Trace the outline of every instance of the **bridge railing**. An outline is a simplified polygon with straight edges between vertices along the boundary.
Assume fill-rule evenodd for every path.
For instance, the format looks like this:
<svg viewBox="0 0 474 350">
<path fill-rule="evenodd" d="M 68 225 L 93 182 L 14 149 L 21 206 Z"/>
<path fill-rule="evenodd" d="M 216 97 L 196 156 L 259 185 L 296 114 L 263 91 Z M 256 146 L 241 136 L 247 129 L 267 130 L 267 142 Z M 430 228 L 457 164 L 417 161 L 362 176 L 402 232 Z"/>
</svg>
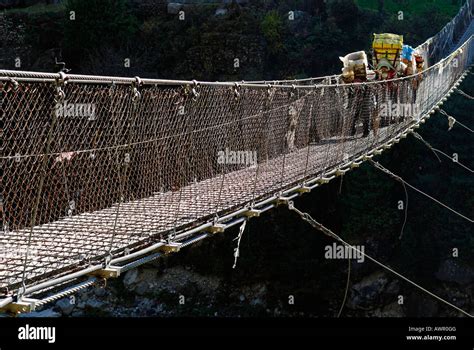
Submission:
<svg viewBox="0 0 474 350">
<path fill-rule="evenodd" d="M 2 166 L 0 256 L 0 291 L 6 292 L 22 285 L 36 285 L 52 274 L 56 276 L 165 239 L 174 237 L 176 233 L 278 193 L 296 184 L 301 184 L 382 145 L 394 135 L 404 130 L 433 108 L 473 62 L 473 40 L 472 36 L 458 49 L 420 74 L 389 81 L 342 85 L 320 81 L 315 85 L 278 82 L 274 84 L 244 83 L 222 83 L 71 75 L 0 70 L 3 145 L 0 159 Z M 466 26 L 467 10 L 462 10 L 457 22 Z"/>
<path fill-rule="evenodd" d="M 3 246 L 15 245 L 20 256 L 4 256 L 0 266 L 0 288 L 19 286 L 24 271 L 27 283 L 37 283 L 45 274 L 62 266 L 79 266 L 147 244 L 191 226 L 278 192 L 338 166 L 382 144 L 430 110 L 446 93 L 472 62 L 472 37 L 458 50 L 421 74 L 391 81 L 360 84 L 301 86 L 281 85 L 269 86 L 193 83 L 182 84 L 133 80 L 111 82 L 89 77 L 57 77 L 51 81 L 46 77 L 1 72 L 2 77 L 3 137 L 2 168 L 2 233 L 0 237 Z M 24 266 L 27 241 L 31 246 Z"/>
<path fill-rule="evenodd" d="M 455 17 L 441 29 L 438 33 L 421 44 L 418 48 L 423 54 L 426 64 L 431 65 L 451 54 L 454 49 L 454 47 L 459 41 L 474 18 L 474 0 L 467 0 Z"/>
</svg>

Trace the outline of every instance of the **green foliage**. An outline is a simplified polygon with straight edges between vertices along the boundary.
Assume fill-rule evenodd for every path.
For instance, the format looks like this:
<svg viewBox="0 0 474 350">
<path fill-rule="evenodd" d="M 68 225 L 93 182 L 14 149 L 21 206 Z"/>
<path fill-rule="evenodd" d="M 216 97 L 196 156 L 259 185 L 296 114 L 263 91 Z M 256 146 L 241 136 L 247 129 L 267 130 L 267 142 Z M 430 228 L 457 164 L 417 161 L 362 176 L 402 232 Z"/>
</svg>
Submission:
<svg viewBox="0 0 474 350">
<path fill-rule="evenodd" d="M 358 23 L 360 15 L 359 9 L 353 0 L 336 0 L 330 4 L 330 15 L 334 20 L 338 27 L 344 30 L 353 29 L 356 24 Z"/>
<path fill-rule="evenodd" d="M 5 11 L 6 14 L 20 14 L 37 15 L 41 15 L 53 13 L 63 12 L 65 9 L 65 5 L 66 1 L 56 4 L 48 4 L 38 3 L 27 7 L 7 9 Z"/>
<path fill-rule="evenodd" d="M 0 36 L 3 40 L 0 40 L 0 49 L 2 53 L 0 62 L 7 67 L 13 67 L 16 58 L 21 56 L 30 49 L 26 46 L 25 39 L 25 27 L 21 24 L 17 24 L 9 17 L 2 13 L 0 13 Z"/>
<path fill-rule="evenodd" d="M 393 15 L 389 16 L 387 21 L 384 24 L 383 31 L 397 33 L 404 35 L 404 41 L 413 46 L 420 44 L 435 33 L 442 29 L 443 26 L 451 20 L 451 16 L 443 12 L 439 12 L 436 8 L 432 7 L 433 8 L 424 8 L 419 15 L 409 14 L 405 14 L 405 19 L 402 21 L 398 20 L 397 15 Z"/>
<path fill-rule="evenodd" d="M 69 0 L 66 7 L 66 15 L 64 33 L 64 47 L 71 53 L 70 58 L 86 57 L 87 53 L 92 52 L 102 46 L 115 46 L 123 44 L 127 42 L 137 30 L 137 22 L 135 18 L 128 9 L 126 0 Z M 71 11 L 74 11 L 75 19 L 70 20 Z"/>
<path fill-rule="evenodd" d="M 365 8 L 359 9 L 353 0 L 336 0 L 328 2 L 321 0 L 289 0 L 263 3 L 250 0 L 249 5 L 242 7 L 234 3 L 226 6 L 227 14 L 223 16 L 215 16 L 216 6 L 208 5 L 187 8 L 185 21 L 178 20 L 176 15 L 166 13 L 166 6 L 151 1 L 135 2 L 128 0 L 69 0 L 66 5 L 47 7 L 51 10 L 32 16 L 24 13 L 8 14 L 23 22 L 28 43 L 32 48 L 30 57 L 39 58 L 34 62 L 25 60 L 24 69 L 39 69 L 50 70 L 48 50 L 62 51 L 62 58 L 75 73 L 121 75 L 136 75 L 152 77 L 212 80 L 255 80 L 281 78 L 295 78 L 331 74 L 340 70 L 341 65 L 337 57 L 361 49 L 369 50 L 373 32 L 392 31 L 402 33 L 409 44 L 416 45 L 435 33 L 448 21 L 451 14 L 439 11 L 438 2 L 423 7 L 423 15 L 416 18 L 407 13 L 404 21 L 398 21 L 394 15 L 383 15 Z M 124 68 L 124 58 L 131 58 L 131 68 Z M 290 22 L 287 11 L 294 11 L 295 19 Z M 69 20 L 70 11 L 75 11 L 76 20 Z M 235 59 L 239 59 L 239 67 L 234 66 Z M 57 20 L 59 16 L 64 18 L 63 24 Z M 34 13 L 33 9 L 20 10 Z"/>
<path fill-rule="evenodd" d="M 422 14 L 429 9 L 433 9 L 439 13 L 443 13 L 451 17 L 457 13 L 464 0 L 382 0 L 354 0 L 360 8 L 378 10 L 382 6 L 382 10 L 390 14 L 395 14 L 399 11 L 403 11 L 407 14 L 410 14 L 419 18 L 422 18 Z"/>
<path fill-rule="evenodd" d="M 282 41 L 283 23 L 281 18 L 277 11 L 274 10 L 267 13 L 264 17 L 261 24 L 261 29 L 264 37 L 267 43 L 270 54 L 275 54 L 279 53 L 283 50 L 284 46 Z"/>
</svg>

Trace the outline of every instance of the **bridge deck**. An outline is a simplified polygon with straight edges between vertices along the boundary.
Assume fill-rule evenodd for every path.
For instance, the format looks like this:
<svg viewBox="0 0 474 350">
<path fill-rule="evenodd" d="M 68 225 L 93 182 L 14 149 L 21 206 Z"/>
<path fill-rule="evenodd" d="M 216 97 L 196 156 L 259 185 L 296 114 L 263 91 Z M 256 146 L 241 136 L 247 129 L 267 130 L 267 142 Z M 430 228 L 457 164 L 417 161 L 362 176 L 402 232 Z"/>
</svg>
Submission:
<svg viewBox="0 0 474 350">
<path fill-rule="evenodd" d="M 49 273 L 73 269 L 85 264 L 88 259 L 93 260 L 107 255 L 113 239 L 113 251 L 122 251 L 127 247 L 135 245 L 150 244 L 159 240 L 160 234 L 176 228 L 190 227 L 199 223 L 217 212 L 224 212 L 232 209 L 231 203 L 247 203 L 256 198 L 270 195 L 295 183 L 307 176 L 317 174 L 323 169 L 327 169 L 337 166 L 326 162 L 356 155 L 366 150 L 368 146 L 378 143 L 393 134 L 393 128 L 401 125 L 380 129 L 377 138 L 372 133 L 368 138 L 356 137 L 350 140 L 344 140 L 342 148 L 336 148 L 344 154 L 333 154 L 328 158 L 329 148 L 333 149 L 338 140 L 328 140 L 326 144 L 311 145 L 268 161 L 259 166 L 257 181 L 255 183 L 256 166 L 243 169 L 183 187 L 180 191 L 162 193 L 146 198 L 121 204 L 118 211 L 117 205 L 102 210 L 72 216 L 34 227 L 32 234 L 26 278 L 41 279 Z M 0 288 L 14 285 L 21 282 L 24 258 L 27 247 L 27 240 L 31 229 L 24 229 L 16 232 L 7 232 L 0 236 L 0 244 L 9 247 L 10 253 L 0 264 Z M 113 229 L 115 221 L 115 234 Z"/>
<path fill-rule="evenodd" d="M 149 197 L 113 205 L 104 209 L 70 216 L 33 227 L 0 233 L 0 294 L 9 294 L 21 285 L 25 265 L 26 281 L 29 286 L 85 267 L 94 262 L 103 261 L 110 251 L 116 256 L 125 252 L 126 248 L 136 249 L 144 247 L 165 238 L 174 230 L 180 232 L 208 221 L 217 213 L 221 215 L 243 207 L 252 200 L 268 198 L 276 193 L 340 165 L 344 162 L 375 148 L 409 126 L 408 120 L 403 123 L 381 128 L 377 136 L 361 137 L 360 132 L 356 137 L 348 139 L 332 139 L 292 151 L 260 163 L 258 167 L 248 167 L 187 185 L 176 191 L 157 193 Z M 400 83 L 407 96 L 402 101 L 413 104 L 410 86 L 418 86 L 416 102 L 420 104 L 422 115 L 431 110 L 444 98 L 472 62 L 473 57 L 472 48 L 474 27 L 471 8 L 474 0 L 470 0 L 451 23 L 450 29 L 454 28 L 454 24 L 469 20 L 470 24 L 458 43 L 453 43 L 451 32 L 443 30 L 434 48 L 438 47 L 441 59 L 463 43 L 466 49 L 451 55 L 459 58 L 456 65 L 450 64 L 451 60 L 428 68 L 419 76 L 412 76 Z M 18 116 L 23 109 L 33 108 L 38 123 L 28 129 L 37 131 L 44 128 L 40 117 L 45 110 L 49 110 L 53 98 L 35 94 L 36 89 L 25 89 L 23 94 L 25 101 L 29 95 L 34 100 L 26 104 L 24 100 L 12 102 L 9 115 L 15 122 L 10 127 L 15 130 Z M 103 103 L 103 110 L 108 111 L 104 98 L 109 95 L 116 97 L 121 108 L 113 108 L 116 121 L 127 121 L 125 111 L 131 111 L 129 94 L 115 87 L 106 91 L 77 88 L 82 82 L 76 86 L 77 97 L 95 91 L 100 97 L 97 103 Z M 225 87 L 213 88 L 208 84 L 199 101 L 209 101 L 208 110 L 219 117 L 225 110 L 229 118 L 233 116 Z M 281 107 L 294 103 L 283 87 L 277 98 L 269 104 L 276 113 L 275 126 L 266 137 L 271 139 L 275 130 L 286 133 L 292 124 L 286 125 L 289 112 Z M 320 88 L 315 103 L 324 113 L 317 114 L 331 121 L 336 111 L 328 112 L 336 101 L 330 97 L 336 96 L 341 90 Z M 167 89 L 165 95 L 153 90 L 150 94 L 148 116 L 161 113 L 155 96 L 161 96 L 168 103 L 174 103 L 184 92 L 177 93 L 176 89 Z M 393 82 L 379 82 L 369 88 L 377 97 L 374 101 L 387 101 L 384 91 L 389 91 Z M 254 102 L 268 100 L 266 94 L 247 89 L 250 103 L 246 113 L 252 113 Z M 39 184 L 25 180 L 23 191 L 27 192 Z M 29 132 L 21 133 L 18 142 L 31 142 Z M 2 78 L 12 79 L 12 73 L 4 70 Z M 355 117 L 346 111 L 336 113 L 345 117 Z M 124 126 L 119 123 L 112 129 L 118 133 Z M 195 120 L 206 116 L 205 112 L 198 111 Z M 245 125 L 248 129 L 257 128 L 250 120 Z M 36 216 L 28 209 L 25 219 Z M 42 81 L 43 76 L 36 73 L 35 82 Z M 364 98 L 361 103 L 372 104 L 372 100 Z M 166 124 L 165 128 L 175 129 L 176 125 Z M 216 144 L 222 145 L 222 140 L 216 138 Z M 25 254 L 28 248 L 28 259 L 25 264 Z M 309 121 L 310 107 L 305 115 Z M 40 134 L 35 136 L 43 142 Z M 341 128 L 339 135 L 345 134 Z M 295 102 L 293 112 L 297 110 Z M 222 124 L 226 119 L 219 119 Z M 241 132 L 236 128 L 235 133 Z"/>
</svg>

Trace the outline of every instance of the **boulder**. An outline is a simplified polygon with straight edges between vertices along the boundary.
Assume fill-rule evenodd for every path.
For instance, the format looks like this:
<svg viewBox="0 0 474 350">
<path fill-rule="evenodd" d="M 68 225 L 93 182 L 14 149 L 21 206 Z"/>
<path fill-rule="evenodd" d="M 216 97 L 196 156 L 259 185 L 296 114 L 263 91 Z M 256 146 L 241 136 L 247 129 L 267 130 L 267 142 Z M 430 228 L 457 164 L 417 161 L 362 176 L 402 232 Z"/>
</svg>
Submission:
<svg viewBox="0 0 474 350">
<path fill-rule="evenodd" d="M 350 295 L 347 304 L 347 306 L 352 309 L 365 309 L 371 307 L 376 300 L 377 300 L 384 290 L 388 283 L 388 277 L 382 272 L 376 272 L 364 278 L 359 282 L 353 285 L 351 289 Z"/>
<path fill-rule="evenodd" d="M 153 268 L 140 268 L 128 271 L 125 275 L 123 282 L 126 289 L 141 296 L 153 293 L 158 293 L 162 291 L 170 293 L 183 293 L 189 295 L 191 288 L 194 292 L 209 295 L 214 295 L 219 285 L 220 281 L 216 278 L 212 278 L 200 275 L 183 267 L 173 267 L 160 274 L 158 270 Z"/>
<path fill-rule="evenodd" d="M 253 306 L 265 306 L 266 302 L 267 288 L 265 284 L 259 283 L 260 284 L 249 285 L 241 288 L 241 292 L 244 294 L 239 295 L 239 301 L 243 302 L 248 300 L 249 304 Z"/>
<path fill-rule="evenodd" d="M 85 301 L 85 307 L 88 308 L 93 309 L 97 309 L 99 310 L 103 308 L 104 306 L 104 302 L 94 298 L 90 298 Z"/>
<path fill-rule="evenodd" d="M 399 305 L 398 302 L 394 302 L 390 304 L 385 306 L 380 309 L 375 310 L 373 316 L 380 317 L 405 317 L 405 313 L 403 308 L 402 305 Z"/>
<path fill-rule="evenodd" d="M 387 286 L 385 290 L 386 293 L 392 295 L 396 295 L 399 293 L 400 289 L 400 285 L 398 280 L 392 280 Z"/>
<path fill-rule="evenodd" d="M 151 292 L 153 289 L 151 283 L 147 281 L 142 281 L 138 283 L 134 289 L 134 292 L 138 295 L 142 296 L 146 294 Z"/>
<path fill-rule="evenodd" d="M 62 315 L 69 316 L 73 311 L 75 307 L 75 304 L 71 303 L 71 300 L 68 298 L 63 298 L 58 301 L 55 306 L 57 307 L 62 314 Z"/>
<path fill-rule="evenodd" d="M 474 282 L 474 270 L 470 267 L 463 264 L 459 262 L 454 259 L 447 259 L 441 263 L 435 275 L 438 280 L 445 282 L 452 282 L 464 286 Z"/>
<path fill-rule="evenodd" d="M 156 269 L 146 268 L 137 268 L 139 269 L 134 269 L 127 272 L 123 280 L 124 287 L 129 290 L 138 294 L 139 295 L 143 295 L 147 293 L 151 292 L 155 289 L 156 285 L 156 279 L 158 273 Z"/>
<path fill-rule="evenodd" d="M 102 297 L 106 296 L 107 292 L 106 288 L 102 287 L 97 287 L 95 288 L 94 289 L 94 294 L 98 297 Z"/>
<path fill-rule="evenodd" d="M 152 310 L 156 304 L 157 303 L 153 300 L 148 298 L 143 298 L 138 301 L 136 307 L 139 310 L 143 311 Z"/>
<path fill-rule="evenodd" d="M 130 288 L 134 284 L 136 284 L 138 277 L 138 269 L 134 269 L 127 271 L 123 279 L 123 283 L 126 288 Z"/>
</svg>

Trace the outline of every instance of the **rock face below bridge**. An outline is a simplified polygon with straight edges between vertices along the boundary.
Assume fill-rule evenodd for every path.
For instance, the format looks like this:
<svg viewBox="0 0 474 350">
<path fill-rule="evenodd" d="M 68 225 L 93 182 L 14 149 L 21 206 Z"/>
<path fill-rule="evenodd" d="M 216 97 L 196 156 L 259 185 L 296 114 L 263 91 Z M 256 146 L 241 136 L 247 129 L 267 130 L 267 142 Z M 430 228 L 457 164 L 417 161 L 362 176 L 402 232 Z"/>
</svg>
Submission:
<svg viewBox="0 0 474 350">
<path fill-rule="evenodd" d="M 48 317 L 68 316 L 70 317 L 89 316 L 137 317 L 152 316 L 170 317 L 175 316 L 233 316 L 241 314 L 256 315 L 254 314 L 281 315 L 279 308 L 267 309 L 267 286 L 263 283 L 244 286 L 238 289 L 232 288 L 220 278 L 212 276 L 204 276 L 193 271 L 189 268 L 178 266 L 163 270 L 148 266 L 140 268 L 128 271 L 121 280 L 109 281 L 107 287 L 99 286 L 82 291 L 75 296 L 61 299 L 38 314 Z"/>
<path fill-rule="evenodd" d="M 123 281 L 124 287 L 131 292 L 141 296 L 146 295 L 160 293 L 164 292 L 178 294 L 184 290 L 191 289 L 199 293 L 208 294 L 212 294 L 219 289 L 221 282 L 218 278 L 202 276 L 182 267 L 176 267 L 164 271 L 160 274 L 156 269 L 150 268 L 144 268 L 128 271 L 124 277 Z"/>
<path fill-rule="evenodd" d="M 155 316 L 162 317 L 188 316 L 221 317 L 297 317 L 301 316 L 316 317 L 334 317 L 338 312 L 344 291 L 334 286 L 329 289 L 330 296 L 308 286 L 295 291 L 295 305 L 288 305 L 288 294 L 281 294 L 281 288 L 268 281 L 244 284 L 240 281 L 233 281 L 225 276 L 200 274 L 190 267 L 175 266 L 164 269 L 156 266 L 148 265 L 128 272 L 118 280 L 110 280 L 106 288 L 99 286 L 82 291 L 73 297 L 60 300 L 46 309 L 32 315 L 51 317 L 65 316 L 69 317 L 90 316 L 137 317 Z M 457 317 L 459 314 L 389 275 L 383 271 L 376 271 L 362 276 L 355 275 L 348 292 L 348 296 L 342 316 L 360 317 Z M 474 293 L 474 284 L 460 286 L 451 282 L 447 284 L 443 283 L 429 289 L 467 311 L 473 311 L 472 297 Z M 405 301 L 400 305 L 398 295 L 403 295 Z M 317 307 L 324 311 L 315 311 L 314 303 Z M 321 289 L 328 290 L 327 285 Z"/>
</svg>

